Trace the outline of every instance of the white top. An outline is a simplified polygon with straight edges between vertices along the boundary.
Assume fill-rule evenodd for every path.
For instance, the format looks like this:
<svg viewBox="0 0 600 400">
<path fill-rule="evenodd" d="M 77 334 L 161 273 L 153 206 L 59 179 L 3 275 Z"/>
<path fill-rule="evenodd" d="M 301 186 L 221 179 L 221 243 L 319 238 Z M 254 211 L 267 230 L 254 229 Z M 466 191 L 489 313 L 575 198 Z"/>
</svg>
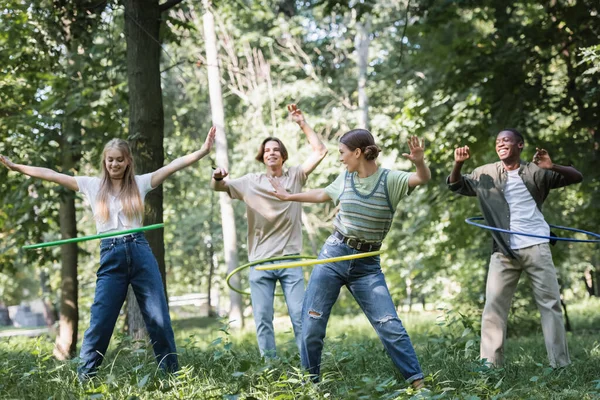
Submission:
<svg viewBox="0 0 600 400">
<path fill-rule="evenodd" d="M 545 220 L 542 213 L 538 208 L 533 198 L 519 175 L 519 169 L 508 172 L 508 178 L 505 190 L 505 197 L 510 209 L 510 230 L 513 231 L 534 234 L 542 236 L 549 236 L 550 232 L 549 226 Z M 532 246 L 537 244 L 550 242 L 546 239 L 511 234 L 510 237 L 510 243 L 511 249 L 519 249 Z"/>
<path fill-rule="evenodd" d="M 86 196 L 91 206 L 92 212 L 95 218 L 97 231 L 98 234 L 115 232 L 142 227 L 143 221 L 139 218 L 130 221 L 123 212 L 123 208 L 120 199 L 110 194 L 108 195 L 109 202 L 108 206 L 109 210 L 109 219 L 105 222 L 100 222 L 97 217 L 96 208 L 96 200 L 101 184 L 101 179 L 97 177 L 80 176 L 75 178 L 79 188 L 79 192 Z M 136 175 L 135 178 L 143 204 L 147 192 L 152 191 L 151 182 L 152 173 L 141 175 Z"/>
</svg>

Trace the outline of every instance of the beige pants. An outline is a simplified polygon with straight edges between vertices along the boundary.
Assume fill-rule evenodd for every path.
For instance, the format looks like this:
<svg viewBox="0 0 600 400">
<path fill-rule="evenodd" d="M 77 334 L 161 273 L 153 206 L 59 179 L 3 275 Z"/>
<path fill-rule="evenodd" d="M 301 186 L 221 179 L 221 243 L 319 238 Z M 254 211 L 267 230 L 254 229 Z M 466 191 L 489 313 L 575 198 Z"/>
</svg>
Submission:
<svg viewBox="0 0 600 400">
<path fill-rule="evenodd" d="M 480 357 L 497 366 L 502 365 L 504 360 L 504 346 L 506 338 L 507 320 L 511 302 L 522 270 L 529 276 L 535 299 L 541 315 L 542 330 L 551 367 L 562 367 L 570 364 L 565 331 L 563 323 L 559 287 L 556 273 L 548 243 L 543 243 L 514 251 L 518 258 L 512 259 L 498 252 L 493 253 L 490 260 L 486 289 L 486 301 L 482 317 L 482 323 Z"/>
</svg>

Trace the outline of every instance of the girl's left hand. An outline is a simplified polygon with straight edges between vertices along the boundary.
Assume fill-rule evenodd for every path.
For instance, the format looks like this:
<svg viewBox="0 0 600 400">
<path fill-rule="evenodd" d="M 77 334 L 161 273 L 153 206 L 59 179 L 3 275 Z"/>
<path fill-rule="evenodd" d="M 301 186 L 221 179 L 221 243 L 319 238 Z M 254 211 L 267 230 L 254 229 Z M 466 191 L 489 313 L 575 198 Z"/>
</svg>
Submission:
<svg viewBox="0 0 600 400">
<path fill-rule="evenodd" d="M 277 178 L 273 177 L 268 177 L 269 181 L 273 187 L 274 189 L 274 194 L 278 199 L 283 200 L 287 200 L 289 194 L 281 184 Z"/>
<path fill-rule="evenodd" d="M 404 153 L 401 155 L 414 163 L 421 162 L 424 160 L 424 139 L 419 140 L 419 138 L 415 136 L 407 138 L 408 145 L 410 150 L 410 154 Z"/>
</svg>

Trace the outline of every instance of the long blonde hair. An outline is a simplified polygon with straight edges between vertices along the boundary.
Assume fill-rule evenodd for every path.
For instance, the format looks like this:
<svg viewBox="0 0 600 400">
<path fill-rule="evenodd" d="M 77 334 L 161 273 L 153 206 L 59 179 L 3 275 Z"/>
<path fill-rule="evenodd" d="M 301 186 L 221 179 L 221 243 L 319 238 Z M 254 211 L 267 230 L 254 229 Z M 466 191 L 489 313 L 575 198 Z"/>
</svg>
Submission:
<svg viewBox="0 0 600 400">
<path fill-rule="evenodd" d="M 100 189 L 97 195 L 96 201 L 97 209 L 97 217 L 101 222 L 105 222 L 109 219 L 108 196 L 112 191 L 113 185 L 106 167 L 106 154 L 109 149 L 116 149 L 120 151 L 128 163 L 123 176 L 123 181 L 118 196 L 122 204 L 124 214 L 129 220 L 142 219 L 144 212 L 144 207 L 135 178 L 135 171 L 134 162 L 130 148 L 127 142 L 121 139 L 111 139 L 105 146 L 102 154 L 101 169 L 102 172 Z"/>
</svg>

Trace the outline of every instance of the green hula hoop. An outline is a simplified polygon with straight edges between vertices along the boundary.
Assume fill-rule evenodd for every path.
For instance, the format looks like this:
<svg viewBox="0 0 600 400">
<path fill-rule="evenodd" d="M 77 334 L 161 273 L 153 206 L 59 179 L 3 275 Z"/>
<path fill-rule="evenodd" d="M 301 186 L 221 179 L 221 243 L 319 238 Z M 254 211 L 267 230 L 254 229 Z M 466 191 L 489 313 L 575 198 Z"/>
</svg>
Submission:
<svg viewBox="0 0 600 400">
<path fill-rule="evenodd" d="M 253 261 L 236 268 L 228 274 L 226 278 L 226 282 L 230 289 L 240 294 L 246 295 L 250 295 L 250 292 L 243 291 L 231 285 L 230 280 L 235 274 L 243 270 L 252 266 L 268 262 L 302 258 L 307 259 L 316 259 L 316 256 L 308 255 L 289 255 L 283 256 L 269 258 L 261 260 Z M 284 294 L 276 294 L 276 296 L 281 296 Z M 275 267 L 271 269 L 278 269 L 275 265 Z"/>
<path fill-rule="evenodd" d="M 305 261 L 299 261 L 295 262 L 283 263 L 275 265 L 263 266 L 255 268 L 262 271 L 277 269 L 300 267 L 301 266 L 310 266 L 318 264 L 323 264 L 362 258 L 379 255 L 383 253 L 382 249 L 377 251 L 365 252 L 342 256 L 332 257 L 328 258 Z"/>
<path fill-rule="evenodd" d="M 23 246 L 22 249 L 36 249 L 73 243 L 111 237 L 157 229 L 164 227 L 164 223 L 160 223 L 156 224 L 150 225 L 143 227 L 120 231 L 93 235 L 73 238 L 66 239 L 55 241 Z"/>
</svg>

